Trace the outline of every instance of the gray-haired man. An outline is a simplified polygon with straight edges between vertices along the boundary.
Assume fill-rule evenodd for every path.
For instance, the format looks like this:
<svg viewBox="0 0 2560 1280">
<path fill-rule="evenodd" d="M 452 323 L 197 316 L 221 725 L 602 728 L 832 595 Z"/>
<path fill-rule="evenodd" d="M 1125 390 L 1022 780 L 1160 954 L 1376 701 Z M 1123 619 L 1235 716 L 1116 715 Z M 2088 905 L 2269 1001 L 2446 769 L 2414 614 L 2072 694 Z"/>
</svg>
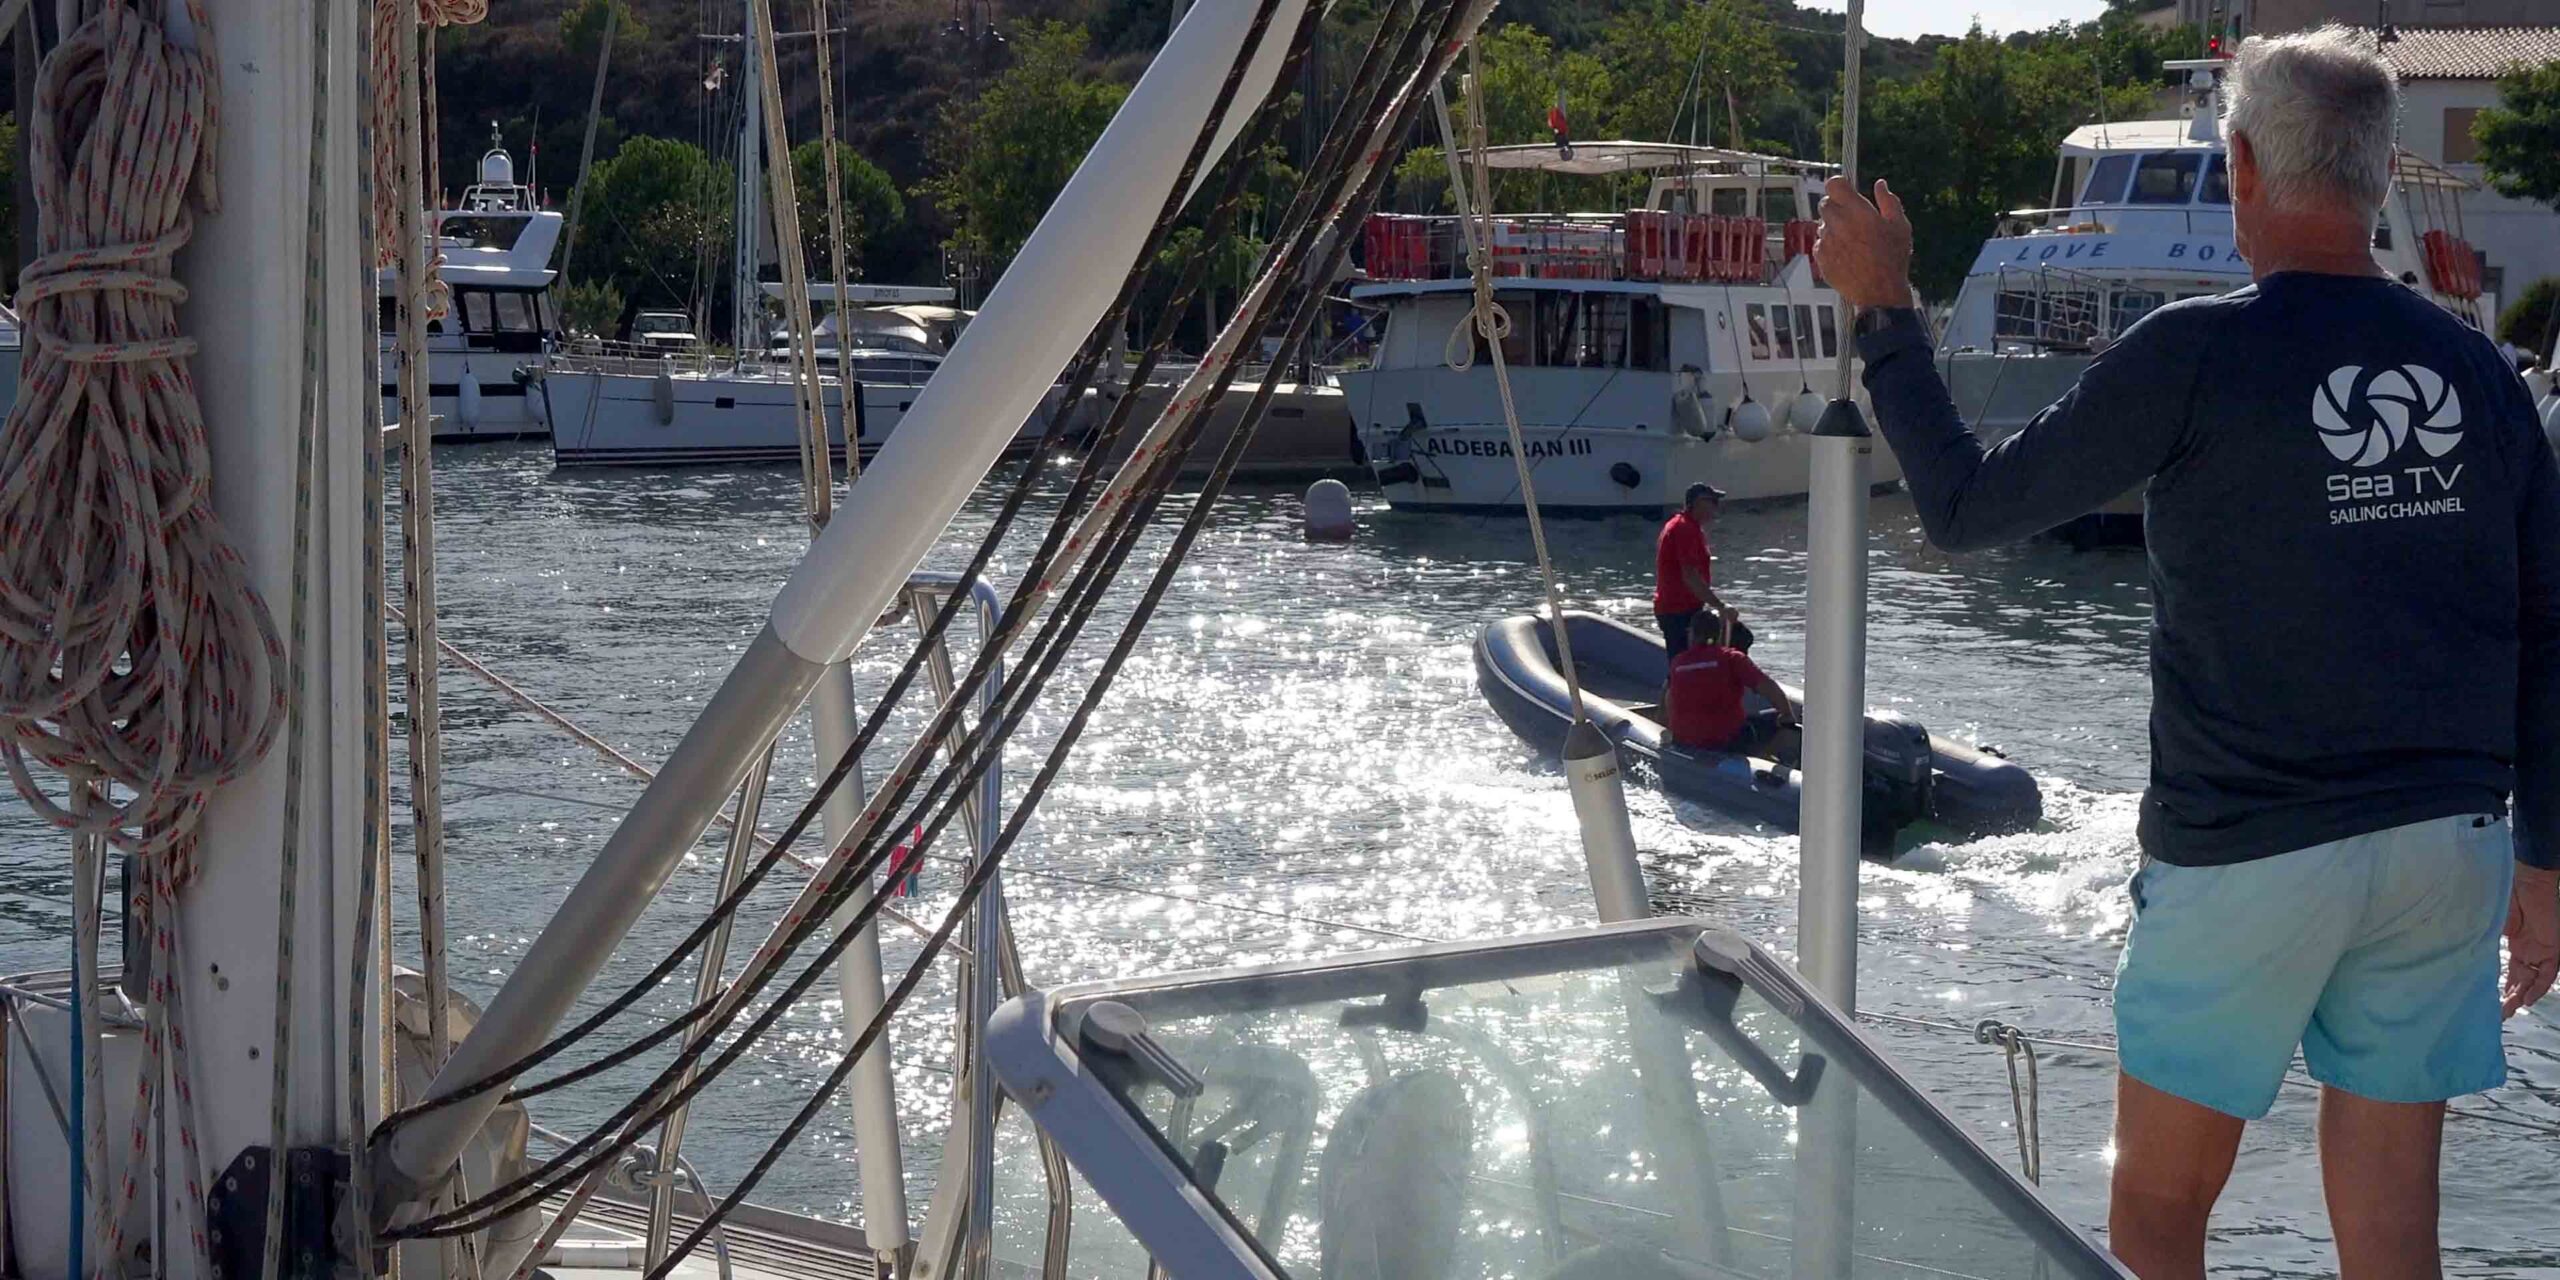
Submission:
<svg viewBox="0 0 2560 1280">
<path fill-rule="evenodd" d="M 2207 1218 L 2231 1170 L 2245 1120 L 2264 1114 L 2298 1045 L 2323 1089 L 2318 1120 L 2324 1183 L 2345 1278 L 2437 1276 L 2437 1171 L 2444 1101 L 2504 1079 L 2499 1019 L 2547 993 L 2560 963 L 2560 471 L 2519 379 L 2486 338 L 2378 271 L 2369 244 L 2390 180 L 2398 87 L 2367 35 L 2332 27 L 2241 48 L 2226 114 L 2236 238 L 2256 281 L 2235 293 L 2162 307 L 2093 360 L 2076 387 L 2013 438 L 1989 450 L 1958 421 L 1909 298 L 1910 227 L 1882 181 L 1874 205 L 1837 179 L 1822 210 L 1821 268 L 1847 301 L 1872 310 L 1859 323 L 1866 384 L 1932 540 L 1953 549 L 2025 536 L 2145 482 L 2154 603 L 2152 770 L 2138 825 L 2145 858 L 2115 996 L 2121 1059 L 2110 1244 L 2146 1280 L 2202 1276 Z M 2511 950 L 2503 991 L 2497 965 L 2502 932 Z"/>
</svg>

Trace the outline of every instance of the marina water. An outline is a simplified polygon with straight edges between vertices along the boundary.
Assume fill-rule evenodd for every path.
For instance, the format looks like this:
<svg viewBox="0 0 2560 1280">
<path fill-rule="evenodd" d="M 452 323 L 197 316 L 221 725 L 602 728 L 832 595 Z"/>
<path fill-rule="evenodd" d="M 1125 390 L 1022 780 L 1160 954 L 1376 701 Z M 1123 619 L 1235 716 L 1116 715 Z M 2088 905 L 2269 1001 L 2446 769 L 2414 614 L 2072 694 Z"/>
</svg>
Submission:
<svg viewBox="0 0 2560 1280">
<path fill-rule="evenodd" d="M 1589 923 L 1592 915 L 1562 780 L 1498 721 L 1476 693 L 1470 646 L 1483 622 L 1537 603 L 1525 524 L 1518 519 L 1398 514 L 1359 492 L 1360 532 L 1348 545 L 1303 542 L 1295 487 L 1230 493 L 1007 869 L 1007 894 L 1030 980 L 1044 985 Z M 1870 698 L 1941 733 L 2001 748 L 2043 780 L 2048 818 L 2040 831 L 1952 847 L 1926 844 L 1862 874 L 1861 1008 L 1969 1029 L 1984 1018 L 2092 1045 L 2110 1040 L 2109 991 L 2135 863 L 2135 798 L 2145 777 L 2147 590 L 2141 557 L 2032 544 L 1955 558 L 1928 548 L 1904 498 L 1874 505 Z M 662 759 L 748 641 L 807 540 L 791 469 L 556 474 L 542 446 L 488 445 L 437 453 L 439 593 L 444 636 L 643 763 Z M 493 992 L 638 792 L 638 783 L 448 663 L 443 688 L 453 981 L 477 1000 Z M 2560 1276 L 2560 998 L 2507 1024 L 2512 1081 L 2448 1124 L 2445 1185 L 2447 1272 L 2466 1276 Z M 1721 918 L 1783 951 L 1792 948 L 1796 844 L 1640 787 L 1629 792 L 1658 908 Z M 2334 1270 L 2312 1150 L 2313 1091 L 2297 1087 L 2251 1133 L 2219 1213 L 2214 1260 L 2237 1276 L 2315 1276 Z M 840 1029 L 833 999 L 797 1009 L 727 1084 L 699 1100 L 684 1151 L 716 1190 L 732 1184 L 835 1058 Z M 1802 655 L 1805 513 L 1800 506 L 1728 512 L 1716 534 L 1718 587 L 1751 619 L 1773 672 L 1796 672 Z M 2114 1059 L 2095 1048 L 2045 1047 L 2040 1065 L 2044 1187 L 2073 1221 L 2103 1221 Z M 62 842 L 13 798 L 0 802 L 0 969 L 66 965 L 68 875 Z M 1950 1029 L 1875 1022 L 1869 1031 L 2005 1163 L 2017 1159 L 2010 1089 L 2000 1053 Z M 1653 523 L 1618 517 L 1549 527 L 1568 602 L 1649 626 Z M 946 964 L 894 1028 L 915 1210 L 920 1216 L 948 1103 L 951 1005 Z M 841 1106 L 777 1167 L 758 1200 L 826 1214 L 855 1214 L 851 1126 Z M 717 835 L 687 860 L 582 1009 L 639 975 L 716 898 Z M 1007 759 L 1017 792 L 1107 648 L 1147 557 L 1081 644 Z M 573 1133 L 593 1125 L 642 1078 L 629 1068 L 579 1092 L 539 1100 L 536 1120 Z M 776 828 L 809 793 L 813 772 L 805 719 L 786 735 L 763 823 Z M 866 695 L 882 688 L 915 634 L 905 622 L 877 633 L 856 660 Z M 930 567 L 955 570 L 994 514 L 991 488 L 957 518 Z M 800 881 L 786 866 L 743 920 L 732 970 Z M 936 863 L 907 908 L 929 922 L 947 905 L 958 876 Z M 1031 505 L 1005 561 L 1022 564 L 1062 485 Z M 416 956 L 414 880 L 399 866 L 400 954 Z M 916 954 L 917 936 L 892 926 L 884 938 L 893 974 Z M 402 858 L 407 857 L 406 763 L 394 761 Z M 645 1007 L 677 1010 L 691 982 L 672 982 Z M 1088 1191 L 1078 1196 L 1080 1233 L 1103 1212 Z"/>
</svg>

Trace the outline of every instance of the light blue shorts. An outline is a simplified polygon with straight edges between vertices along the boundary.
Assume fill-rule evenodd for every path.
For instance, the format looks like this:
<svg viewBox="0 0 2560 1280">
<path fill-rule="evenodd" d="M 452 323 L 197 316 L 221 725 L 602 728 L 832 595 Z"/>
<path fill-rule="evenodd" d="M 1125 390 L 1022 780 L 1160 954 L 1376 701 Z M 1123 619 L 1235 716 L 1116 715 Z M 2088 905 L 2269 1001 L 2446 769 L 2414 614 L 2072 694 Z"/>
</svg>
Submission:
<svg viewBox="0 0 2560 1280">
<path fill-rule="evenodd" d="M 2506 1078 L 2498 994 L 2499 948 L 2513 872 L 2511 837 L 2504 819 L 2461 816 L 2436 819 L 2229 866 L 2187 867 L 2149 861 L 2129 884 L 2136 914 L 2118 968 L 2114 1007 L 2123 1069 L 2150 1086 L 2233 1116 L 2251 1120 L 2267 1113 L 2298 1045 L 2314 1079 L 2363 1097 L 2392 1102 L 2433 1102 L 2491 1088 Z"/>
</svg>

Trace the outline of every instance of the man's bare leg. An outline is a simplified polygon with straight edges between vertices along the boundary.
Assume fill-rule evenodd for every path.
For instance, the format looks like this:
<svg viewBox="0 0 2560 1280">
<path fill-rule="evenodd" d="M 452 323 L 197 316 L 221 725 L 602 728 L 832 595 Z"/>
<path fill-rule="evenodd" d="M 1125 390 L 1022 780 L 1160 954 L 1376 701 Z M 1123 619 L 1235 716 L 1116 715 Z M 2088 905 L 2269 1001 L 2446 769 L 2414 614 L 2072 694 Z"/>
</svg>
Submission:
<svg viewBox="0 0 2560 1280">
<path fill-rule="evenodd" d="M 2425 1278 L 2442 1275 L 2438 1247 L 2439 1170 L 2444 1103 L 2387 1103 L 2324 1086 L 2318 1116 L 2319 1145 L 2325 1196 L 2340 1260 L 2341 1280 Z"/>
<path fill-rule="evenodd" d="M 2116 1156 L 2111 1185 L 2108 1244 L 2141 1280 L 2200 1280 L 2204 1275 L 2205 1237 L 2211 1211 L 2231 1172 L 2245 1122 L 2160 1090 L 2120 1072 L 2115 1133 Z"/>
</svg>

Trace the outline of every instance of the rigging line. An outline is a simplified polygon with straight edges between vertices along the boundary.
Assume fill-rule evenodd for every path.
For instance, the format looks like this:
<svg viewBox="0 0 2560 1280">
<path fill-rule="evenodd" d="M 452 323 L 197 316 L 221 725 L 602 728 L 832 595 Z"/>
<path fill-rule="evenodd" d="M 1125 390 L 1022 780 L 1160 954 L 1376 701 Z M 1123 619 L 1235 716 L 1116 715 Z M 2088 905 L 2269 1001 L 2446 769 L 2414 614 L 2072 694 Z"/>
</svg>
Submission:
<svg viewBox="0 0 2560 1280">
<path fill-rule="evenodd" d="M 1105 582 L 1134 547 L 1145 528 L 1145 515 L 1178 475 L 1176 459 L 1184 455 L 1178 450 L 1157 455 L 1150 469 L 1152 484 L 1143 501 L 1115 515 L 1112 541 L 1108 555 L 1086 565 L 1079 573 L 1079 585 L 1090 577 Z M 727 1049 L 697 1085 L 683 1089 L 669 1105 L 679 1103 L 734 1063 L 751 1042 L 762 1036 L 771 1025 L 827 968 L 853 935 L 841 931 L 790 987 Z M 1027 696 L 1012 702 L 1004 727 L 998 734 L 973 737 L 966 745 L 972 748 L 987 744 L 990 753 L 1027 713 L 1032 701 Z M 1097 607 L 1102 597 L 1099 589 L 1075 597 L 1075 608 L 1066 625 L 1068 640 Z M 969 801 L 966 793 L 947 801 L 923 834 L 920 846 L 927 844 L 946 827 L 957 811 Z M 1043 655 L 1037 677 L 1044 682 L 1067 652 L 1068 645 L 1062 641 Z M 447 1218 L 418 1225 L 422 1233 L 444 1234 L 451 1231 L 472 1229 L 475 1223 L 451 1224 Z M 1185 444 L 1206 424 L 1206 413 L 1195 405 L 1185 419 Z M 538 1192 L 537 1196 L 551 1193 L 582 1171 L 571 1167 Z M 849 927 L 857 931 L 874 915 L 873 904 L 866 904 Z M 1257 317 L 1267 316 L 1272 297 L 1267 291 L 1256 296 L 1265 304 L 1253 313 Z M 613 1153 L 611 1148 L 582 1164 L 587 1170 L 598 1166 Z M 633 1130 L 644 1129 L 666 1110 L 662 1107 L 659 1112 L 633 1123 Z M 1255 400 L 1256 409 L 1268 406 L 1270 390 L 1266 387 Z M 796 935 L 790 947 L 796 949 L 799 938 L 805 938 L 805 930 Z M 519 1206 L 511 1205 L 496 1211 L 502 1216 Z M 603 1136 L 601 1131 L 587 1139 L 587 1146 Z M 975 771 L 981 775 L 987 765 L 979 761 Z M 831 910 L 833 904 L 821 903 L 820 912 Z M 863 1050 L 857 1048 L 852 1052 L 857 1059 Z M 947 783 L 950 776 L 946 771 L 941 783 Z M 607 1127 L 622 1121 L 618 1115 Z M 554 1161 L 549 1167 L 556 1167 L 565 1161 Z M 648 1100 L 645 1095 L 633 1105 Z"/>
<path fill-rule="evenodd" d="M 390 1110 L 391 1070 L 374 1073 L 375 1088 L 367 1090 L 365 1030 L 370 1019 L 377 1028 L 376 1051 L 389 1039 L 388 988 L 388 921 L 377 918 L 377 893 L 390 882 L 388 699 L 388 640 L 383 618 L 385 572 L 384 453 L 380 398 L 365 394 L 356 420 L 363 437 L 361 568 L 363 611 L 359 623 L 363 653 L 361 731 L 364 760 L 360 847 L 351 979 L 346 995 L 343 1118 L 355 1221 L 355 1267 L 358 1280 L 374 1280 L 375 1264 L 372 1229 L 373 1175 L 362 1145 L 372 1120 Z M 356 4 L 352 14 L 355 29 L 356 137 L 358 155 L 372 156 L 376 124 L 373 61 L 362 53 L 372 47 L 375 12 L 370 4 Z M 356 219 L 361 263 L 371 270 L 378 261 L 377 221 L 361 214 Z M 368 161 L 355 165 L 358 210 L 371 210 L 376 168 Z M 366 388 L 380 386 L 380 343 L 364 342 L 360 356 Z M 375 978 L 384 979 L 380 1006 L 373 999 Z M 376 969 L 377 938 L 385 954 Z M 378 1060 L 386 1065 L 396 1059 L 385 1051 Z"/>
<path fill-rule="evenodd" d="M 1489 169 L 1479 56 L 1474 41 L 1467 45 L 1468 72 L 1461 80 L 1470 119 L 1468 130 L 1472 153 L 1473 209 L 1464 193 L 1459 198 L 1460 216 L 1480 219 L 1480 232 L 1471 245 L 1470 259 L 1476 328 L 1486 341 L 1550 619 L 1575 721 L 1587 719 L 1583 692 L 1536 494 L 1501 339 L 1511 324 L 1494 300 L 1491 254 L 1494 230 L 1490 208 Z M 1443 141 L 1454 149 L 1453 137 Z"/>
<path fill-rule="evenodd" d="M 709 936 L 720 916 L 734 909 L 773 866 L 775 855 L 768 855 L 683 943 L 639 981 L 580 1024 L 483 1079 L 384 1118 L 379 1130 L 386 1133 L 408 1118 L 502 1086 L 523 1071 L 559 1053 L 637 1002 Z M 832 790 L 843 782 L 960 610 L 939 610 L 891 685 L 817 791 L 775 843 L 785 849 L 806 830 Z M 1188 199 L 1189 183 L 1199 169 L 1247 64 L 1238 57 L 1150 232 L 1139 271 L 1126 281 L 1113 311 L 1091 339 L 1098 344 L 1119 324 L 1136 297 L 1147 269 Z M 963 590 L 978 580 L 1032 489 L 1043 461 L 1052 455 L 1066 425 L 1064 417 L 1053 420 L 1034 463 L 1023 469 L 960 581 Z M 1042 553 L 1050 552 L 1081 494 L 1088 489 L 1110 444 L 1110 431 L 1103 442 L 1081 462 L 1068 502 L 1062 506 Z M 984 647 L 961 688 L 974 688 L 983 680 L 990 652 Z M 699 1008 L 654 1034 L 661 1039 L 704 1014 Z M 934 741 L 950 727 L 946 720 L 918 741 Z M 1096 357 L 1089 355 L 1079 374 L 1089 374 Z M 1302 38 L 1314 28 L 1311 21 L 1301 25 Z M 1115 410 L 1114 428 L 1126 417 Z M 867 878 L 872 868 L 868 864 L 858 873 Z M 842 843 L 849 848 L 859 828 Z M 943 712 L 956 715 L 953 703 Z"/>
<path fill-rule="evenodd" d="M 306 777 L 308 648 L 310 643 L 311 511 L 315 480 L 325 462 L 321 393 L 325 377 L 324 298 L 330 278 L 324 233 L 327 179 L 331 3 L 312 5 L 313 100 L 307 177 L 301 382 L 296 437 L 296 489 L 288 650 L 286 767 L 279 861 L 275 996 L 270 1045 L 270 1156 L 260 1275 L 266 1280 L 277 1280 L 282 1264 L 286 1179 L 284 1154 L 289 1148 L 290 1059 L 297 894 Z M 145 1079 L 135 1115 L 135 1140 L 128 1170 L 129 1185 L 140 1160 L 153 1083 Z"/>
<path fill-rule="evenodd" d="M 838 325 L 834 343 L 841 397 L 850 397 L 853 384 L 850 361 L 847 357 L 848 335 L 849 279 L 845 263 L 845 224 L 835 111 L 835 97 L 831 47 L 832 12 L 829 0 L 809 0 L 815 42 L 826 194 L 827 227 Z M 848 430 L 846 466 L 848 483 L 858 480 L 861 468 L 858 449 Z"/>
<path fill-rule="evenodd" d="M 1106 583 L 1144 531 L 1143 512 L 1152 510 L 1152 501 L 1160 498 L 1179 471 L 1180 446 L 1188 443 L 1205 424 L 1205 398 L 1176 406 L 1185 410 L 1177 429 L 1180 433 L 1174 450 L 1155 454 L 1147 476 L 1152 483 L 1135 504 L 1112 513 L 1108 551 L 1078 569 L 1078 589 L 1088 580 Z M 763 1035 L 784 1008 L 803 994 L 854 935 L 841 931 L 800 976 L 736 1040 L 705 1075 L 679 1093 L 675 1101 L 683 1100 L 735 1062 L 753 1040 Z M 1222 344 L 1230 355 L 1236 344 L 1247 339 L 1262 326 L 1276 300 L 1272 289 L 1257 289 L 1251 296 L 1251 305 L 1238 313 L 1252 317 L 1250 324 L 1234 326 L 1233 340 Z M 1051 632 L 1062 630 L 1069 641 L 1101 601 L 1099 588 L 1089 593 L 1070 593 L 1075 603 L 1061 625 L 1052 625 Z M 1307 250 L 1323 228 L 1312 222 L 1302 229 L 1301 242 L 1290 242 L 1265 279 L 1292 274 L 1291 264 Z M 996 733 L 973 737 L 964 745 L 973 749 L 985 744 L 992 751 L 1030 709 L 1030 698 L 1016 698 L 1009 705 L 1004 727 Z M 1360 199 L 1372 200 L 1385 171 L 1374 163 L 1374 149 L 1356 165 L 1345 165 L 1346 171 L 1364 172 L 1369 176 Z M 918 845 L 927 845 L 966 801 L 965 795 L 947 800 Z M 454 1224 L 450 1214 L 412 1226 L 412 1234 L 427 1234 L 470 1229 L 471 1223 Z M 540 1194 L 546 1194 L 610 1156 L 610 1150 L 562 1172 Z M 1036 678 L 1044 682 L 1068 649 L 1063 641 L 1042 655 Z M 476 1202 L 475 1209 L 543 1175 L 540 1170 Z M 852 928 L 858 930 L 874 912 L 868 903 L 858 912 Z M 1256 408 L 1267 406 L 1272 386 L 1267 383 L 1256 393 Z M 783 952 L 794 950 L 807 931 L 805 920 Z M 1337 267 L 1348 243 L 1336 238 L 1332 263 Z M 639 1104 L 635 1103 L 607 1122 L 607 1127 L 622 1123 Z M 1228 362 L 1220 379 L 1219 392 L 1234 377 L 1232 362 Z M 1297 337 L 1302 340 L 1313 309 L 1302 312 Z M 1344 203 L 1337 195 L 1327 200 L 1327 207 L 1338 212 Z M 1005 697 L 1012 697 L 1021 687 L 1009 679 Z M 936 783 L 938 787 L 949 783 L 952 773 L 947 769 Z M 895 1006 L 886 1006 L 875 1027 L 882 1025 Z M 1424 51 L 1408 41 L 1406 58 Z M 566 1160 L 566 1156 L 545 1166 L 546 1170 L 559 1168 Z M 601 1130 L 586 1141 L 589 1146 L 603 1137 Z M 902 779 L 902 788 L 912 789 L 914 778 Z M 656 1122 L 654 1116 L 637 1122 L 641 1127 Z M 957 686 L 964 689 L 975 687 L 975 679 Z M 863 1050 L 858 1046 L 850 1052 L 857 1060 Z M 502 1215 L 517 1207 L 511 1205 L 496 1211 Z M 976 773 L 983 773 L 986 763 L 977 762 Z M 831 904 L 821 901 L 819 911 L 828 910 Z M 1457 11 L 1452 9 L 1450 21 L 1454 26 Z M 1418 37 L 1422 31 L 1417 25 L 1412 34 Z M 763 980 L 760 975 L 755 981 L 759 990 Z M 876 864 L 879 855 L 874 853 L 871 862 Z M 1312 25 L 1303 25 L 1302 30 L 1312 30 Z M 842 890 L 833 895 L 840 901 Z M 945 611 L 945 617 L 957 611 Z"/>
<path fill-rule="evenodd" d="M 821 1110 L 892 1016 L 917 987 L 939 949 L 989 883 L 1055 777 L 1147 625 L 1241 457 L 1276 384 L 1266 378 L 1230 432 L 1226 446 L 1116 642 L 1006 826 L 976 867 L 938 931 L 827 1079 L 743 1179 L 646 1279 L 661 1280 L 739 1205 Z M 1179 449 L 1157 459 L 1153 467 L 1163 480 L 1130 512 L 1119 553 L 1133 546 L 1169 483 L 1179 474 Z M 1294 355 L 1322 307 L 1321 293 L 1300 301 L 1281 351 Z M 1374 201 L 1385 167 L 1369 165 L 1351 204 L 1340 212 L 1346 220 Z M 1264 304 L 1238 319 L 1250 335 L 1261 331 L 1278 300 L 1265 295 Z M 1326 249 L 1327 270 L 1337 269 L 1348 251 L 1348 238 L 1337 236 Z M 1451 6 L 1447 24 L 1456 28 L 1468 14 L 1481 15 L 1485 5 Z M 1186 426 L 1186 437 L 1195 436 L 1206 418 L 1197 414 Z M 1408 92 L 1406 118 L 1419 95 Z M 955 806 L 947 805 L 940 820 L 946 820 Z"/>
</svg>

